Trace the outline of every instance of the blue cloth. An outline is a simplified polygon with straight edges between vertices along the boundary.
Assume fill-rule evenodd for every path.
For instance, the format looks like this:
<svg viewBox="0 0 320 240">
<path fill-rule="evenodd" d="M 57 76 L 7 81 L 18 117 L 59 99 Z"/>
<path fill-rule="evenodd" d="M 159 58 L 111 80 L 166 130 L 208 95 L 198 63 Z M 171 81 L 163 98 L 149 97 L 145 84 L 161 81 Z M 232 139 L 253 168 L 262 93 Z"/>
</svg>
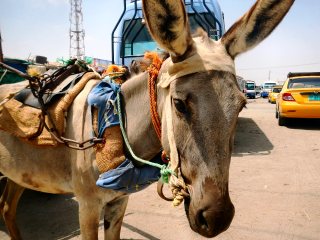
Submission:
<svg viewBox="0 0 320 240">
<path fill-rule="evenodd" d="M 127 158 L 124 162 L 115 169 L 110 170 L 100 175 L 96 183 L 97 186 L 104 188 L 130 193 L 140 191 L 159 179 L 161 175 L 159 168 L 147 165 L 144 165 L 140 167 L 136 167 L 131 160 Z M 92 90 L 88 96 L 88 104 L 97 108 L 98 110 L 98 137 L 102 137 L 105 129 L 112 126 L 119 125 L 119 116 L 117 110 L 117 93 L 120 89 L 120 86 L 112 81 L 108 76 L 96 86 Z M 163 163 L 160 154 L 150 161 L 158 163 Z"/>
<path fill-rule="evenodd" d="M 152 183 L 158 180 L 161 176 L 159 168 L 147 165 L 143 165 L 142 167 L 135 167 L 130 159 L 126 159 L 123 163 L 116 168 L 106 172 L 100 175 L 96 183 L 97 186 L 124 192 L 127 193 L 133 193 L 142 190 L 148 186 Z M 160 154 L 150 161 L 158 163 L 163 163 L 161 158 L 161 154 Z"/>
<path fill-rule="evenodd" d="M 119 91 L 120 87 L 118 84 L 114 83 L 108 77 L 103 80 L 96 86 L 90 92 L 87 99 L 89 106 L 95 106 L 98 110 L 98 138 L 101 138 L 106 128 L 117 125 L 119 125 L 119 116 L 117 110 L 117 92 Z"/>
</svg>

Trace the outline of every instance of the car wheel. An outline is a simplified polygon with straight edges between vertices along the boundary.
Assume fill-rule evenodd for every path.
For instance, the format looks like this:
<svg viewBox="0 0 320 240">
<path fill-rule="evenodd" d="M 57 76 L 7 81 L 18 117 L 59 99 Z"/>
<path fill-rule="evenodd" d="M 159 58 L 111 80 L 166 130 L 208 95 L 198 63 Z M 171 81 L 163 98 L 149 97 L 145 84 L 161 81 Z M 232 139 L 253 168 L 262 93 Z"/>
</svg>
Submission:
<svg viewBox="0 0 320 240">
<path fill-rule="evenodd" d="M 275 116 L 277 120 L 279 116 L 279 114 L 277 110 L 276 109 Z"/>
<path fill-rule="evenodd" d="M 285 126 L 286 120 L 286 119 L 279 114 L 278 115 L 278 125 L 281 126 Z"/>
</svg>

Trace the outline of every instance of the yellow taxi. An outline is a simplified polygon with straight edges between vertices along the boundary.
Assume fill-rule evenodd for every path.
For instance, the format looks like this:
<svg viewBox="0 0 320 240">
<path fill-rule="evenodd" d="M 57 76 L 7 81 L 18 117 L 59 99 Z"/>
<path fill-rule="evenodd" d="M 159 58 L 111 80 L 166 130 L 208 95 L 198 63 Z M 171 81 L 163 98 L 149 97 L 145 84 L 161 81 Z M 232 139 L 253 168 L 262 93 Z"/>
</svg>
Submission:
<svg viewBox="0 0 320 240">
<path fill-rule="evenodd" d="M 282 88 L 282 85 L 277 85 L 273 87 L 272 87 L 271 91 L 268 96 L 268 102 L 272 103 L 276 103 L 276 101 L 277 97 L 280 92 Z"/>
<path fill-rule="evenodd" d="M 278 124 L 281 126 L 285 125 L 287 118 L 320 118 L 320 72 L 300 72 L 298 73 L 289 73 L 281 91 L 278 95 L 276 101 L 276 118 L 278 118 Z"/>
</svg>

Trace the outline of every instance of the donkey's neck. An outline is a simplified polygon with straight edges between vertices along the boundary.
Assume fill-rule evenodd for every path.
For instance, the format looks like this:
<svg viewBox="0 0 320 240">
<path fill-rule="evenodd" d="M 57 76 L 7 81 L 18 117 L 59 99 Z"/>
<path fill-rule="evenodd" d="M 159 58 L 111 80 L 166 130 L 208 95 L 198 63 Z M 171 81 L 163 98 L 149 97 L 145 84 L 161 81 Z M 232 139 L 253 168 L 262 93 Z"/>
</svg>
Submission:
<svg viewBox="0 0 320 240">
<path fill-rule="evenodd" d="M 126 129 L 128 138 L 131 146 L 135 154 L 140 157 L 149 160 L 155 156 L 161 149 L 161 144 L 156 134 L 152 124 L 149 103 L 148 85 L 147 81 L 148 75 L 147 73 L 143 73 L 132 78 L 126 82 L 122 85 L 121 90 L 124 100 L 124 105 L 126 117 Z"/>
</svg>

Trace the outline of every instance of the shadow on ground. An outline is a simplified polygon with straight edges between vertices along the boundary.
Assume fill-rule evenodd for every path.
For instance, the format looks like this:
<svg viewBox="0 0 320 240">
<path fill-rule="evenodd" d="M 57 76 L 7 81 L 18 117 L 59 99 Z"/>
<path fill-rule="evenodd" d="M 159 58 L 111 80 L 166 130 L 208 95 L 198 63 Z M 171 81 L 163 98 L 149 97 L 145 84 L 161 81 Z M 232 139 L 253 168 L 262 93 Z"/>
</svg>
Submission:
<svg viewBox="0 0 320 240">
<path fill-rule="evenodd" d="M 147 239 L 152 240 L 160 240 L 160 239 L 153 236 L 148 233 L 137 228 L 131 225 L 124 222 L 122 225 L 122 227 L 124 227 L 128 229 L 133 232 L 135 232 L 139 234 Z M 130 239 L 133 240 L 140 240 L 138 239 Z M 128 239 L 121 239 L 124 240 L 130 240 Z"/>
<path fill-rule="evenodd" d="M 61 239 L 66 240 L 80 234 L 78 216 L 78 203 L 74 200 L 72 195 L 57 195 L 38 192 L 29 190 L 25 190 L 18 205 L 17 214 L 17 223 L 23 239 L 31 239 L 35 240 L 40 239 L 52 240 Z M 2 218 L 0 218 L 0 236 L 4 236 L 7 231 Z"/>
<path fill-rule="evenodd" d="M 296 129 L 311 130 L 316 130 L 320 131 L 320 119 L 286 119 L 286 124 L 285 126 L 292 129 Z"/>
<path fill-rule="evenodd" d="M 273 148 L 272 144 L 263 132 L 255 122 L 250 118 L 239 117 L 238 120 L 236 132 L 235 139 L 234 143 L 233 156 L 254 155 L 266 155 L 270 154 L 270 153 Z"/>
</svg>

